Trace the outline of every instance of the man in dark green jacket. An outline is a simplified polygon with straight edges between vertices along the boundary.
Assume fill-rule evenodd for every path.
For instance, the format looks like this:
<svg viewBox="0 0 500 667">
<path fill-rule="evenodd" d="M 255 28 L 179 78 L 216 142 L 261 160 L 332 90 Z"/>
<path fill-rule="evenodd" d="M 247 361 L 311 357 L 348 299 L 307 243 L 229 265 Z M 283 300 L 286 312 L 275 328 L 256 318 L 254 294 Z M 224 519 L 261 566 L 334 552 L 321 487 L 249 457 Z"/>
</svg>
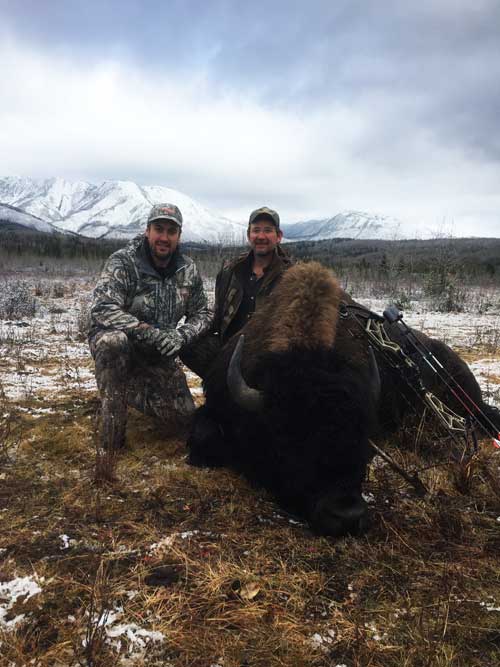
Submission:
<svg viewBox="0 0 500 667">
<path fill-rule="evenodd" d="M 123 446 L 125 440 L 127 409 L 127 403 L 164 423 L 186 425 L 195 407 L 184 374 L 177 361 L 178 351 L 209 330 L 212 319 L 200 276 L 194 261 L 180 253 L 179 244 L 183 222 L 180 210 L 173 204 L 158 204 L 151 209 L 145 233 L 135 238 L 124 248 L 112 254 L 106 263 L 95 290 L 91 309 L 90 348 L 95 360 L 97 382 L 102 402 L 101 445 L 110 450 Z M 186 319 L 181 326 L 177 326 L 182 317 Z"/>
<path fill-rule="evenodd" d="M 280 229 L 280 219 L 277 212 L 267 207 L 262 207 L 251 212 L 247 233 L 250 251 L 234 259 L 226 261 L 216 277 L 214 318 L 211 333 L 183 349 L 180 357 L 186 365 L 203 378 L 212 362 L 224 344 L 243 327 L 265 298 L 271 293 L 285 271 L 291 264 L 291 260 L 280 246 L 283 235 Z"/>
</svg>

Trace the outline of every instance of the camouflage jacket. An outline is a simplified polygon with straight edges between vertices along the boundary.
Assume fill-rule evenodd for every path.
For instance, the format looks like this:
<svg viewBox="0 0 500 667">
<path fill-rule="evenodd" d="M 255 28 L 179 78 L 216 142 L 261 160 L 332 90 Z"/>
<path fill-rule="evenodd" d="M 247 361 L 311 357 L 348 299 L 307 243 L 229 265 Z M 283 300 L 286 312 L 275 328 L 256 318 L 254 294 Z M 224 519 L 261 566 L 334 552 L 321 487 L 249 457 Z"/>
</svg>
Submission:
<svg viewBox="0 0 500 667">
<path fill-rule="evenodd" d="M 235 316 L 242 301 L 243 295 L 243 286 L 238 275 L 248 261 L 251 251 L 232 260 L 226 261 L 217 275 L 215 291 L 215 309 L 213 327 L 213 331 L 217 332 L 222 343 L 227 341 L 226 333 L 228 328 Z M 256 300 L 256 310 L 260 307 L 264 299 L 271 293 L 283 274 L 292 264 L 291 258 L 278 246 L 276 253 L 270 266 L 260 284 Z"/>
<path fill-rule="evenodd" d="M 162 329 L 174 328 L 185 315 L 185 322 L 178 328 L 187 344 L 208 330 L 211 324 L 212 314 L 208 307 L 202 281 L 194 261 L 178 252 L 171 259 L 177 263 L 172 267 L 172 275 L 162 278 L 152 265 L 145 247 L 145 236 L 141 235 L 132 240 L 126 247 L 112 254 L 107 261 L 95 288 L 91 310 L 91 324 L 89 336 L 91 339 L 98 331 L 113 329 L 131 333 L 141 321 Z"/>
</svg>

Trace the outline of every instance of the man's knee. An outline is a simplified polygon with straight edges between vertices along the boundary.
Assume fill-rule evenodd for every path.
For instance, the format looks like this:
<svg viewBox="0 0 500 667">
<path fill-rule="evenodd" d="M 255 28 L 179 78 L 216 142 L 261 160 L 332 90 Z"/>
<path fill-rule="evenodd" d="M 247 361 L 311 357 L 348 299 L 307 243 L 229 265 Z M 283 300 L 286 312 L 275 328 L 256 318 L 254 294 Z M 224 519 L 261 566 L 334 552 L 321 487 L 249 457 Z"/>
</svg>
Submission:
<svg viewBox="0 0 500 667">
<path fill-rule="evenodd" d="M 98 387 L 101 392 L 115 392 L 118 388 L 121 390 L 126 390 L 130 363 L 130 345 L 127 336 L 124 332 L 116 331 L 108 331 L 98 334 L 94 340 L 90 341 L 91 351 L 94 357 L 95 363 L 95 371 Z"/>
<path fill-rule="evenodd" d="M 101 333 L 97 339 L 91 347 L 92 352 L 97 364 L 106 366 L 107 367 L 114 364 L 118 361 L 124 359 L 128 360 L 130 353 L 130 344 L 127 335 L 121 331 L 109 331 Z"/>
</svg>

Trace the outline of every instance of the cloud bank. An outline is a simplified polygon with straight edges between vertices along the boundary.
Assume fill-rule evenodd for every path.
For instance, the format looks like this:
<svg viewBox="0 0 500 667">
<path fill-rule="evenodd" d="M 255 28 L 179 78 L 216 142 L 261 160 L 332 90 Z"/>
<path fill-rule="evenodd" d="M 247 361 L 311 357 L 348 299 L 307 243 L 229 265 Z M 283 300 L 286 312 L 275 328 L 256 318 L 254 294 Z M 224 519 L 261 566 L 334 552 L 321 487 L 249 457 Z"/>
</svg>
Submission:
<svg viewBox="0 0 500 667">
<path fill-rule="evenodd" d="M 71 3 L 52 2 L 44 16 L 33 3 L 21 1 L 6 13 L 0 50 L 3 69 L 0 81 L 0 173 L 45 177 L 57 175 L 94 181 L 119 178 L 174 187 L 231 217 L 244 220 L 253 207 L 266 203 L 279 209 L 286 221 L 330 216 L 343 209 L 359 209 L 395 216 L 424 228 L 445 226 L 456 234 L 472 232 L 500 235 L 500 144 L 497 111 L 500 105 L 500 47 L 494 33 L 500 22 L 498 5 L 484 0 L 470 6 L 456 0 L 442 0 L 409 8 L 389 1 L 382 12 L 378 2 L 313 3 L 307 13 L 301 4 L 274 2 L 267 11 L 241 3 L 167 3 L 150 3 L 149 13 L 134 2 L 124 2 L 112 23 L 112 1 L 99 14 L 91 1 L 77 11 Z"/>
</svg>

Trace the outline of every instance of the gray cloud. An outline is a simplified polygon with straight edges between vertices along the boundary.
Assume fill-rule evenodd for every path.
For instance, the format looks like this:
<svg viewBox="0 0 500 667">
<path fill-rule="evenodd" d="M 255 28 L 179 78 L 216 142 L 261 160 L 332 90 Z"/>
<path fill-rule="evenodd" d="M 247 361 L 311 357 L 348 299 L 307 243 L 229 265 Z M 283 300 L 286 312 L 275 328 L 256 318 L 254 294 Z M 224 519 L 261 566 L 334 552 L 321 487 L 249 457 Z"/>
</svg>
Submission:
<svg viewBox="0 0 500 667">
<path fill-rule="evenodd" d="M 431 197 L 426 215 L 435 210 L 494 216 L 500 162 L 500 136 L 498 125 L 500 65 L 500 5 L 492 0 L 420 0 L 419 4 L 392 0 L 382 3 L 372 0 L 249 3 L 226 0 L 208 1 L 141 2 L 134 0 L 85 2 L 18 0 L 14 3 L 0 0 L 0 16 L 4 39 L 13 53 L 11 72 L 4 71 L 2 123 L 14 120 L 18 127 L 37 121 L 48 139 L 29 135 L 34 149 L 16 144 L 18 154 L 5 165 L 22 172 L 50 167 L 45 152 L 52 146 L 52 169 L 90 178 L 132 178 L 144 183 L 163 182 L 237 212 L 256 196 L 300 215 L 329 215 L 339 206 L 376 207 L 402 215 L 418 208 L 424 214 L 423 197 Z M 62 109 L 57 99 L 43 100 L 43 76 L 51 95 L 58 95 L 50 80 L 60 81 Z M 173 146 L 168 160 L 147 157 L 156 141 L 163 150 Z M 0 147 L 14 148 L 8 136 L 0 134 Z M 462 189 L 473 187 L 465 202 Z M 51 131 L 67 134 L 50 140 Z M 68 114 L 74 114 L 77 126 L 73 128 Z M 123 142 L 132 142 L 128 150 L 121 149 Z M 93 132 L 98 145 L 90 146 Z"/>
<path fill-rule="evenodd" d="M 500 59 L 500 5 L 493 0 L 479 0 L 473 4 L 459 0 L 411 2 L 364 0 L 293 2 L 283 0 L 266 3 L 235 2 L 230 0 L 207 1 L 141 2 L 137 0 L 70 2 L 62 0 L 40 3 L 36 0 L 19 0 L 0 4 L 6 23 L 16 34 L 45 48 L 66 51 L 95 60 L 110 57 L 158 72 L 175 72 L 175 76 L 198 74 L 215 97 L 238 91 L 266 106 L 299 109 L 303 113 L 326 102 L 336 101 L 353 106 L 369 104 L 373 96 L 385 98 L 394 131 L 394 116 L 405 114 L 399 131 L 408 132 L 410 127 L 425 127 L 439 135 L 439 141 L 460 145 L 489 159 L 499 159 L 498 126 Z M 409 109 L 407 101 L 412 96 L 416 107 Z M 398 108 L 401 97 L 405 103 Z"/>
</svg>

